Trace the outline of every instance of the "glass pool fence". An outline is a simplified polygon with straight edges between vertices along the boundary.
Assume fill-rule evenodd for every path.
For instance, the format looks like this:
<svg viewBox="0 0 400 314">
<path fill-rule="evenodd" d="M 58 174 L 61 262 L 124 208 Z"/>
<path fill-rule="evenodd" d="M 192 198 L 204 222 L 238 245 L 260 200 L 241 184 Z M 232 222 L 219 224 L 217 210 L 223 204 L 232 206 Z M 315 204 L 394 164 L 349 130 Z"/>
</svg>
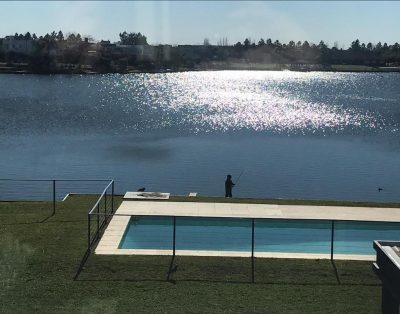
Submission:
<svg viewBox="0 0 400 314">
<path fill-rule="evenodd" d="M 131 216 L 119 247 L 122 250 L 130 250 L 177 251 L 191 252 L 200 254 L 209 252 L 234 253 L 238 255 L 255 254 L 259 256 L 272 256 L 276 253 L 291 253 L 299 256 L 310 255 L 329 255 L 332 259 L 336 255 L 373 256 L 372 241 L 378 239 L 394 240 L 400 238 L 400 223 L 359 221 L 317 220 L 285 219 L 269 219 L 190 217 Z"/>
<path fill-rule="evenodd" d="M 176 255 L 207 256 L 238 256 L 251 258 L 252 272 L 252 281 L 254 281 L 255 258 L 260 257 L 330 258 L 331 260 L 338 259 L 370 259 L 374 257 L 373 240 L 395 240 L 400 238 L 400 223 L 396 222 L 351 221 L 333 220 L 314 220 L 263 218 L 223 218 L 168 216 L 131 216 L 118 248 L 122 254 L 124 250 L 132 250 L 131 254 L 171 255 L 173 260 Z M 107 205 L 97 204 L 89 214 L 88 227 L 89 240 L 88 245 L 88 250 L 93 249 L 90 234 L 95 234 L 99 237 L 102 231 L 102 226 L 106 224 L 112 216 L 128 216 L 107 212 Z"/>
</svg>

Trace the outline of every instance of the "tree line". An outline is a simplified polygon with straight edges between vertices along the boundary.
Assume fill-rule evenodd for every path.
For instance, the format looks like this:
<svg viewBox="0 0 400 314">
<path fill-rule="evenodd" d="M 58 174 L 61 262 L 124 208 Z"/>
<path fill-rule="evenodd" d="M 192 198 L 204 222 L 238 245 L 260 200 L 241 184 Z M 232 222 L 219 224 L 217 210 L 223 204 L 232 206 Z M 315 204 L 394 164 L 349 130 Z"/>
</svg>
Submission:
<svg viewBox="0 0 400 314">
<path fill-rule="evenodd" d="M 40 41 L 42 40 L 47 41 L 62 42 L 60 41 L 78 42 L 82 41 L 82 37 L 79 33 L 75 34 L 76 33 L 70 33 L 65 37 L 62 31 L 60 29 L 58 32 L 54 31 L 47 33 L 43 36 L 38 37 L 34 32 L 31 36 L 31 32 L 27 32 L 24 34 L 20 33 L 22 34 L 14 33 L 14 39 L 19 40 L 29 40 Z M 129 33 L 125 31 L 119 34 L 120 42 L 123 45 L 148 45 L 147 41 L 147 37 L 139 32 L 137 33 L 133 32 Z M 86 37 L 91 41 L 93 41 L 91 36 Z"/>
<path fill-rule="evenodd" d="M 50 33 L 51 34 L 47 33 L 43 36 L 39 36 L 39 37 L 34 33 L 33 32 L 32 36 L 30 32 L 26 32 L 25 34 L 21 34 L 15 33 L 13 37 L 17 40 L 31 40 L 38 41 L 36 40 L 53 41 L 64 41 L 64 40 L 68 41 L 77 42 L 82 41 L 82 37 L 78 32 L 77 34 L 73 33 L 69 33 L 67 37 L 65 38 L 63 33 L 60 29 L 58 32 L 54 31 Z"/>
<path fill-rule="evenodd" d="M 329 66 L 336 65 L 362 65 L 373 67 L 392 66 L 396 67 L 400 66 L 400 47 L 398 43 L 391 44 L 383 43 L 362 43 L 356 38 L 347 49 L 339 48 L 337 44 L 330 47 L 323 41 L 316 44 L 305 41 L 282 43 L 278 40 L 266 39 L 261 38 L 257 43 L 248 38 L 231 45 L 227 45 L 227 37 L 220 40 L 217 45 L 213 45 L 206 39 L 202 45 L 149 45 L 145 34 L 125 31 L 119 33 L 119 45 L 139 45 L 145 48 L 145 52 L 140 55 L 133 55 L 126 51 L 118 50 L 120 46 L 116 46 L 108 41 L 100 41 L 96 47 L 90 46 L 96 43 L 90 36 L 84 38 L 78 33 L 70 33 L 65 36 L 61 30 L 52 32 L 38 37 L 35 33 L 15 34 L 14 38 L 22 40 L 32 39 L 34 43 L 34 52 L 29 56 L 23 55 L 13 52 L 5 53 L 0 50 L 0 62 L 28 62 L 32 72 L 50 73 L 55 71 L 56 66 L 61 63 L 82 66 L 90 65 L 95 71 L 106 72 L 124 72 L 128 68 L 153 71 L 164 68 L 177 69 L 195 69 L 211 67 L 217 64 L 228 67 L 232 64 L 245 64 L 249 63 L 262 64 L 295 65 L 319 65 L 321 69 L 329 70 Z M 95 54 L 88 54 L 94 50 Z"/>
<path fill-rule="evenodd" d="M 267 59 L 271 59 L 281 63 L 306 63 L 329 64 L 352 64 L 374 66 L 384 66 L 390 64 L 400 65 L 400 47 L 399 43 L 390 44 L 379 42 L 375 44 L 370 42 L 366 44 L 357 39 L 353 41 L 348 49 L 339 49 L 337 45 L 330 47 L 322 40 L 318 44 L 310 43 L 307 41 L 290 41 L 287 43 L 282 43 L 278 40 L 273 41 L 270 39 L 260 39 L 257 44 L 247 37 L 243 42 L 237 42 L 234 46 L 238 53 L 237 57 L 247 57 L 254 60 L 262 61 Z"/>
</svg>

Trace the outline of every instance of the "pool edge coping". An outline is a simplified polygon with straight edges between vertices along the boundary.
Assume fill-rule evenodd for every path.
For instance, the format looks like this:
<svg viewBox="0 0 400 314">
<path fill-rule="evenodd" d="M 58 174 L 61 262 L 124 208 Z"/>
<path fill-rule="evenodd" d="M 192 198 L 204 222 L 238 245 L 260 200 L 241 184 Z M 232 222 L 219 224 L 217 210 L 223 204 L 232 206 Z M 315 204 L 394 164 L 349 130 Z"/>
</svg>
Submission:
<svg viewBox="0 0 400 314">
<path fill-rule="evenodd" d="M 172 248 L 168 250 L 121 249 L 120 244 L 127 230 L 130 220 L 133 215 L 114 215 L 101 238 L 95 250 L 96 255 L 138 255 L 147 256 L 172 256 L 173 252 Z M 175 253 L 177 256 L 218 257 L 251 257 L 251 252 L 225 251 L 193 250 L 176 250 Z M 307 259 L 331 259 L 331 254 L 315 253 L 298 253 L 276 252 L 254 252 L 254 257 L 259 258 L 274 258 Z M 375 261 L 375 255 L 336 254 L 334 255 L 334 260 L 341 260 Z M 116 212 L 118 213 L 119 208 Z"/>
</svg>

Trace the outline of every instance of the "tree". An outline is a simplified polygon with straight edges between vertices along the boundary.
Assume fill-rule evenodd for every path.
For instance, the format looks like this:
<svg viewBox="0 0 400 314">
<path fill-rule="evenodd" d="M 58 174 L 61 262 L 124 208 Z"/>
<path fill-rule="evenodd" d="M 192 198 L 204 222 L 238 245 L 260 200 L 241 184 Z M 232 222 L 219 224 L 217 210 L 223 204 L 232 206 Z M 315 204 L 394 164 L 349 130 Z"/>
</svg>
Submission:
<svg viewBox="0 0 400 314">
<path fill-rule="evenodd" d="M 54 30 L 50 35 L 52 41 L 56 41 L 57 37 L 57 34 Z"/>
<path fill-rule="evenodd" d="M 24 39 L 28 40 L 32 39 L 31 34 L 28 32 L 24 35 Z"/>
<path fill-rule="evenodd" d="M 127 33 L 125 30 L 124 32 L 119 34 L 121 44 L 124 45 L 148 45 L 146 36 L 142 35 L 139 31 L 139 33 Z"/>
<path fill-rule="evenodd" d="M 251 43 L 249 38 L 246 38 L 243 43 L 246 48 L 250 46 Z"/>
<path fill-rule="evenodd" d="M 34 33 L 33 32 L 32 38 L 33 40 L 37 40 L 38 39 L 36 34 Z"/>
<path fill-rule="evenodd" d="M 328 49 L 327 45 L 324 43 L 325 42 L 321 40 L 319 44 L 318 43 L 318 47 L 320 50 L 324 50 Z"/>
<path fill-rule="evenodd" d="M 67 41 L 72 42 L 78 42 L 82 41 L 81 35 L 79 33 L 75 35 L 76 34 L 72 33 L 68 35 L 67 40 Z"/>
<path fill-rule="evenodd" d="M 76 41 L 76 37 L 74 33 L 72 33 L 68 35 L 67 40 L 67 41 L 71 42 L 75 42 Z"/>
<path fill-rule="evenodd" d="M 400 50 L 400 46 L 399 43 L 396 42 L 393 46 L 392 44 L 392 47 L 391 47 L 393 51 L 395 51 Z"/>
<path fill-rule="evenodd" d="M 128 39 L 128 34 L 125 30 L 123 33 L 119 33 L 120 40 L 122 44 L 126 44 L 126 43 Z"/>
<path fill-rule="evenodd" d="M 259 45 L 260 47 L 265 45 L 265 43 L 264 39 L 261 38 L 258 43 L 258 47 Z"/>
<path fill-rule="evenodd" d="M 354 50 L 359 50 L 360 48 L 360 41 L 357 39 L 351 43 L 351 49 Z"/>
<path fill-rule="evenodd" d="M 64 36 L 62 31 L 60 30 L 57 35 L 57 40 L 59 41 L 63 41 L 64 40 Z"/>
<path fill-rule="evenodd" d="M 203 43 L 204 46 L 210 46 L 210 42 L 208 38 L 204 38 Z"/>
<path fill-rule="evenodd" d="M 281 48 L 282 46 L 282 45 L 279 40 L 276 40 L 273 45 L 277 48 Z"/>
</svg>

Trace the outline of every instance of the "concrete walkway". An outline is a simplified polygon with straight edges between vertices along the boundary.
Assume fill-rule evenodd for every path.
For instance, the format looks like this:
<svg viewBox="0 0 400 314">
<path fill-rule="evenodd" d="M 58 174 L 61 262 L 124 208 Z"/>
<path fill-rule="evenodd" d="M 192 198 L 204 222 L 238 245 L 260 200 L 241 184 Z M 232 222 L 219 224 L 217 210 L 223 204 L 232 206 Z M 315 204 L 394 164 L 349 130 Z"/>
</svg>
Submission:
<svg viewBox="0 0 400 314">
<path fill-rule="evenodd" d="M 138 201 L 124 201 L 119 208 L 117 213 L 127 215 L 175 216 L 202 217 L 222 217 L 245 218 L 271 218 L 294 219 L 313 219 L 336 220 L 373 221 L 400 222 L 400 208 L 351 207 L 337 206 L 286 205 L 262 204 L 215 203 L 186 202 Z"/>
</svg>

